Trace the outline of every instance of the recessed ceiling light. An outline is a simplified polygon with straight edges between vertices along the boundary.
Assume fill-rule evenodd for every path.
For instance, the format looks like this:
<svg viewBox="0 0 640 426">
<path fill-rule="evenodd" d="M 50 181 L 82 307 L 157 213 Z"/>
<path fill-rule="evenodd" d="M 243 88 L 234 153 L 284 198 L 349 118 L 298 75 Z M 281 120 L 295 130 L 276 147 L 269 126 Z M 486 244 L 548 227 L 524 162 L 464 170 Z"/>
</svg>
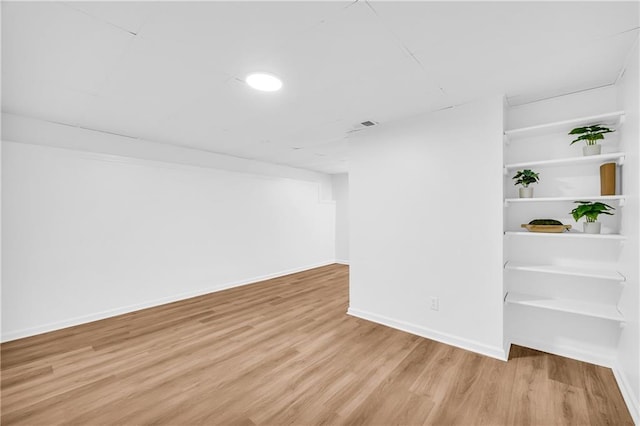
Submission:
<svg viewBox="0 0 640 426">
<path fill-rule="evenodd" d="M 263 73 L 254 73 L 247 76 L 245 80 L 248 85 L 257 90 L 270 92 L 279 90 L 282 86 L 282 81 L 277 77 L 271 74 Z"/>
</svg>

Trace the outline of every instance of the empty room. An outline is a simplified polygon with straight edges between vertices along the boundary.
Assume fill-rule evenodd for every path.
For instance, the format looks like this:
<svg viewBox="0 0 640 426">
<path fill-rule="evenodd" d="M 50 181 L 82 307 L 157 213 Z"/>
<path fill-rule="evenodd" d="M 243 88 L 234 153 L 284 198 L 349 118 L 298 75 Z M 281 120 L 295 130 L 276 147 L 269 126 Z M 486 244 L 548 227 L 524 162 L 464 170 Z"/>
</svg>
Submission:
<svg viewBox="0 0 640 426">
<path fill-rule="evenodd" d="M 541 425 L 640 425 L 640 144 L 639 79 L 640 2 L 636 1 L 347 1 L 1 1 L 1 261 L 0 422 L 4 425 Z"/>
</svg>

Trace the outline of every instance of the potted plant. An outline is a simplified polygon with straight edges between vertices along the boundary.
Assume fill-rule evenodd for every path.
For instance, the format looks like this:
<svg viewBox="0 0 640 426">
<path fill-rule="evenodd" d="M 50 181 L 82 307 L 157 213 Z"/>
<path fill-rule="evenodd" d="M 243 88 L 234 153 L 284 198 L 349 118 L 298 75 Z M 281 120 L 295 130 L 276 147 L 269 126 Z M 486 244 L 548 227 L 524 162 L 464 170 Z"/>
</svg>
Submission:
<svg viewBox="0 0 640 426">
<path fill-rule="evenodd" d="M 580 141 L 585 141 L 586 144 L 583 148 L 583 156 L 598 155 L 601 153 L 601 146 L 597 144 L 597 140 L 604 140 L 604 134 L 615 131 L 605 127 L 604 127 L 599 124 L 575 128 L 569 132 L 569 135 L 581 135 L 572 141 L 570 145 Z"/>
<path fill-rule="evenodd" d="M 601 229 L 601 223 L 596 221 L 600 214 L 613 215 L 609 210 L 615 210 L 614 208 L 606 204 L 600 202 L 576 201 L 579 205 L 570 212 L 577 223 L 581 217 L 585 216 L 586 220 L 583 225 L 584 233 L 591 234 L 599 234 Z"/>
<path fill-rule="evenodd" d="M 516 179 L 515 185 L 523 185 L 519 190 L 519 198 L 533 198 L 533 188 L 528 186 L 539 181 L 538 173 L 536 173 L 528 169 L 523 170 L 517 171 L 516 175 L 511 179 Z"/>
</svg>

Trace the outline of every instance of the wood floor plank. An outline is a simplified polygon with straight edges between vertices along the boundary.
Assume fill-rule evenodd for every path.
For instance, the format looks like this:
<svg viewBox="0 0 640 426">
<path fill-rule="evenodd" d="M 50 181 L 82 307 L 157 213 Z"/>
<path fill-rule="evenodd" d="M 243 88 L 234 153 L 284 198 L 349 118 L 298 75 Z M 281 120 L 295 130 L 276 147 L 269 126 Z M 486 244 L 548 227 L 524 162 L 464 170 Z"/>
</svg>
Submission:
<svg viewBox="0 0 640 426">
<path fill-rule="evenodd" d="M 611 370 L 521 347 L 513 347 L 510 361 L 504 362 L 348 316 L 348 266 L 332 265 L 239 287 L 7 343 L 1 344 L 1 421 L 3 425 L 105 424 L 310 425 L 360 424 L 453 425 L 632 425 Z"/>
</svg>

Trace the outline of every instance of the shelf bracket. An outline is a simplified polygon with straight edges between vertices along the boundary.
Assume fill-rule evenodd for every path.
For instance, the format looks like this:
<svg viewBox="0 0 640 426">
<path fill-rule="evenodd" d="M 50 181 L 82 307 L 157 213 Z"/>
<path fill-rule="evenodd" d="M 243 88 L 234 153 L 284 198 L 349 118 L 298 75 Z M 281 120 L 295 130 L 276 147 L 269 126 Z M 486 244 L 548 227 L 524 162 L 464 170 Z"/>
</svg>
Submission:
<svg viewBox="0 0 640 426">
<path fill-rule="evenodd" d="M 508 136 L 503 132 L 503 143 L 507 146 L 511 145 L 510 144 L 510 140 Z"/>
<path fill-rule="evenodd" d="M 626 203 L 626 198 L 620 198 L 619 201 L 619 207 L 624 207 Z"/>
<path fill-rule="evenodd" d="M 623 166 L 625 161 L 625 156 L 621 156 L 617 161 L 618 166 Z"/>
<path fill-rule="evenodd" d="M 506 199 L 504 199 L 503 203 L 504 207 L 509 207 L 509 201 Z"/>
<path fill-rule="evenodd" d="M 619 325 L 620 328 L 622 329 L 626 327 L 626 323 L 624 320 L 624 315 L 620 309 L 619 305 L 616 305 L 616 309 L 621 316 L 622 316 L 622 320 L 620 320 Z"/>
</svg>

